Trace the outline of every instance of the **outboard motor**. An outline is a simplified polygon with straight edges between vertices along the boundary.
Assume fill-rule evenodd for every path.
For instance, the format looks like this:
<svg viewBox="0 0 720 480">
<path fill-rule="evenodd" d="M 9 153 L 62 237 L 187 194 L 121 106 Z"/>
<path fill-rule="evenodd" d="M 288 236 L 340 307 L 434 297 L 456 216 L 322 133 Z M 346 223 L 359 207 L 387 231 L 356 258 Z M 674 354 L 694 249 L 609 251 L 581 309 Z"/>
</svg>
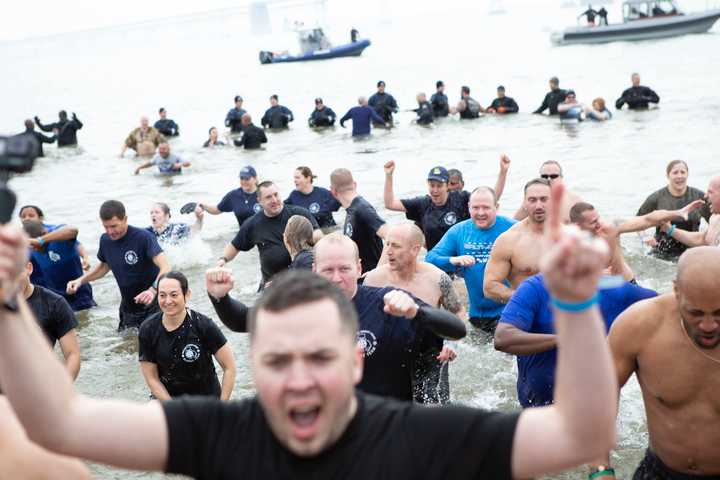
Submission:
<svg viewBox="0 0 720 480">
<path fill-rule="evenodd" d="M 268 51 L 261 51 L 259 54 L 259 59 L 262 65 L 263 64 L 268 64 L 273 63 L 274 54 L 272 52 Z"/>
</svg>

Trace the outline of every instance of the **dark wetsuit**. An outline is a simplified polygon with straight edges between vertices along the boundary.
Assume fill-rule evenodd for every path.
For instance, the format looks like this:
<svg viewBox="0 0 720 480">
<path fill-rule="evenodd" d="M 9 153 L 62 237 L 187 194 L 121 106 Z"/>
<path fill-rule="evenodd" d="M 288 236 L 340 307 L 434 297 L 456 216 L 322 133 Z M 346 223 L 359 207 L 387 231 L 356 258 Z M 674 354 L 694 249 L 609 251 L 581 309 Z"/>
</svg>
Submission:
<svg viewBox="0 0 720 480">
<path fill-rule="evenodd" d="M 257 149 L 261 147 L 262 143 L 267 143 L 267 138 L 263 129 L 259 128 L 252 123 L 245 127 L 240 138 L 234 140 L 234 145 L 239 147 L 243 145 L 245 149 Z"/>
<path fill-rule="evenodd" d="M 232 133 L 238 133 L 243 131 L 243 127 L 241 121 L 241 117 L 248 112 L 243 109 L 231 108 L 226 115 L 225 124 L 226 127 L 230 127 Z"/>
<path fill-rule="evenodd" d="M 595 18 L 598 14 L 598 12 L 591 8 L 589 8 L 589 9 L 582 13 L 578 18 L 583 17 L 581 16 L 586 16 L 587 18 L 588 23 L 590 23 L 594 24 L 595 22 Z"/>
<path fill-rule="evenodd" d="M 398 112 L 398 106 L 396 101 L 393 96 L 387 93 L 380 93 L 378 92 L 370 97 L 368 101 L 368 105 L 373 108 L 378 115 L 385 120 L 381 122 L 374 121 L 374 123 L 384 124 L 385 123 L 391 123 L 393 118 L 392 114 Z"/>
<path fill-rule="evenodd" d="M 179 134 L 179 127 L 173 120 L 169 119 L 160 119 L 154 123 L 154 128 L 157 129 L 162 134 L 167 137 L 178 136 Z"/>
<path fill-rule="evenodd" d="M 46 136 L 41 133 L 36 131 L 32 129 L 26 129 L 26 131 L 18 135 L 18 136 L 22 135 L 34 137 L 37 141 L 38 147 L 38 157 L 44 157 L 43 143 L 47 143 L 51 144 L 51 143 L 55 142 L 56 138 L 54 135 L 51 137 Z"/>
<path fill-rule="evenodd" d="M 720 480 L 720 475 L 693 475 L 675 471 L 666 466 L 662 461 L 652 450 L 648 449 L 645 456 L 639 465 L 632 478 L 634 480 Z"/>
<path fill-rule="evenodd" d="M 640 86 L 634 87 L 634 86 L 625 90 L 615 104 L 617 109 L 621 109 L 626 103 L 629 109 L 647 109 L 650 103 L 659 103 L 659 95 L 647 86 Z"/>
<path fill-rule="evenodd" d="M 433 114 L 436 117 L 447 117 L 449 114 L 449 105 L 448 98 L 446 94 L 439 92 L 437 92 L 431 96 L 430 102 L 432 106 Z"/>
<path fill-rule="evenodd" d="M 566 90 L 562 89 L 558 89 L 556 90 L 552 90 L 547 93 L 540 107 L 532 113 L 538 114 L 542 114 L 547 108 L 550 115 L 557 115 L 558 113 L 557 106 L 561 103 L 565 101 L 566 95 Z"/>
<path fill-rule="evenodd" d="M 316 109 L 313 111 L 308 120 L 308 125 L 311 127 L 324 127 L 333 126 L 335 122 L 336 118 L 336 114 L 330 107 L 325 107 L 320 110 Z"/>
<path fill-rule="evenodd" d="M 495 109 L 498 113 L 516 113 L 519 111 L 519 107 L 513 98 L 506 96 L 502 98 L 496 98 L 492 103 L 489 108 Z M 499 109 L 503 106 L 505 110 L 502 112 Z"/>
<path fill-rule="evenodd" d="M 293 121 L 294 117 L 291 111 L 286 107 L 280 105 L 276 105 L 266 110 L 264 115 L 261 120 L 261 126 L 276 129 L 287 128 L 289 123 Z"/>
<path fill-rule="evenodd" d="M 83 127 L 83 125 L 74 114 L 72 120 L 66 120 L 45 125 L 42 124 L 36 116 L 35 121 L 37 125 L 43 132 L 53 132 L 54 130 L 58 130 L 57 137 L 57 141 L 58 147 L 69 146 L 73 146 L 77 145 L 77 136 L 76 132 Z"/>
<path fill-rule="evenodd" d="M 425 102 L 420 103 L 418 108 L 413 110 L 417 115 L 417 123 L 421 125 L 427 125 L 433 123 L 433 113 L 431 105 L 429 102 L 425 101 Z"/>
<path fill-rule="evenodd" d="M 460 119 L 474 119 L 479 118 L 481 106 L 476 100 L 469 96 L 462 98 L 465 103 L 465 108 L 460 114 Z"/>
</svg>

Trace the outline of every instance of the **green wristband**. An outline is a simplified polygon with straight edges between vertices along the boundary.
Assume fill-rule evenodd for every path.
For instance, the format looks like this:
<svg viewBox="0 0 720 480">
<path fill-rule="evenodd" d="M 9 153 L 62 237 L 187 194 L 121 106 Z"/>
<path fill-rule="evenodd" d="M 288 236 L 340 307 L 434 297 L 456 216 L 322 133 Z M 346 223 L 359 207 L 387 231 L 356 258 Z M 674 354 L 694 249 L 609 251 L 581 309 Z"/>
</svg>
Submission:
<svg viewBox="0 0 720 480">
<path fill-rule="evenodd" d="M 590 479 L 588 480 L 593 480 L 604 476 L 609 475 L 615 476 L 615 472 L 613 468 L 606 468 L 606 469 L 596 472 L 590 474 L 588 478 Z"/>
</svg>

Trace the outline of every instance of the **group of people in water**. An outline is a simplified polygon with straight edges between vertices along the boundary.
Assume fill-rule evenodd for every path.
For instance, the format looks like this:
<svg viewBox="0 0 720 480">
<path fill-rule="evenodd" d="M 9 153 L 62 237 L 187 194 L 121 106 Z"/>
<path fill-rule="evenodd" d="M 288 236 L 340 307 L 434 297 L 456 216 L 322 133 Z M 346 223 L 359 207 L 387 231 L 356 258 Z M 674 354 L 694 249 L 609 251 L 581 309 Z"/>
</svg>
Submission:
<svg viewBox="0 0 720 480">
<path fill-rule="evenodd" d="M 712 177 L 706 192 L 688 185 L 689 164 L 675 159 L 666 166 L 667 185 L 647 197 L 633 218 L 609 222 L 573 188 L 559 161 L 545 161 L 523 189 L 521 205 L 512 217 L 497 214 L 512 160 L 501 154 L 496 184 L 466 189 L 463 173 L 439 164 L 427 173 L 427 194 L 408 198 L 395 193 L 395 174 L 412 175 L 411 167 L 388 160 L 382 168 L 384 208 L 405 213 L 408 222 L 389 225 L 364 197 L 349 168 L 330 171 L 327 188 L 316 185 L 317 177 L 307 165 L 293 170 L 294 189 L 288 196 L 249 164 L 239 171 L 239 186 L 219 199 L 196 199 L 179 210 L 196 217 L 193 224 L 171 222 L 171 208 L 162 202 L 150 205 L 150 226 L 132 227 L 122 201 L 108 200 L 99 207 L 102 234 L 95 262 L 89 259 L 75 226 L 47 222 L 41 207 L 27 204 L 18 211 L 24 232 L 14 225 L 0 226 L 0 385 L 10 403 L 0 396 L 0 431 L 15 447 L 0 452 L 0 465 L 19 465 L 15 479 L 36 471 L 52 471 L 66 479 L 88 476 L 77 457 L 127 468 L 159 470 L 202 478 L 256 477 L 273 478 L 358 478 L 439 477 L 528 478 L 590 463 L 589 479 L 614 479 L 609 453 L 614 444 L 618 391 L 635 372 L 645 401 L 651 443 L 634 479 L 720 478 L 718 374 L 720 359 L 720 177 Z M 91 284 L 112 271 L 119 290 L 118 330 L 138 332 L 140 371 L 153 401 L 143 405 L 93 399 L 77 395 L 71 386 L 82 366 L 75 313 L 96 306 Z M 201 231 L 206 216 L 233 212 L 239 228 L 206 273 L 206 290 L 218 318 L 230 331 L 250 334 L 250 362 L 258 396 L 231 404 L 237 358 L 213 319 L 187 306 L 192 295 L 185 274 L 173 269 L 163 249 Z M 517 394 L 522 413 L 498 414 L 459 406 L 425 409 L 417 404 L 448 404 L 451 398 L 449 365 L 458 355 L 457 343 L 473 328 L 499 351 L 518 356 Z M 621 248 L 620 235 L 656 228 L 648 243 L 654 256 L 678 262 L 674 291 L 663 295 L 640 285 Z M 134 172 L 157 165 L 161 172 L 176 172 L 190 165 L 173 154 L 164 136 L 180 129 L 162 110 L 154 128 L 145 117 L 123 147 L 158 153 Z M 257 303 L 251 307 L 231 297 L 235 279 L 229 265 L 240 253 L 258 248 L 262 278 Z M 379 81 L 377 93 L 340 119 L 340 123 L 358 118 L 389 124 L 398 106 Z M 439 81 L 435 96 L 423 99 L 417 115 L 435 117 L 475 110 L 469 88 L 463 87 L 461 104 L 451 109 Z M 236 106 L 226 116 L 226 127 L 255 142 L 261 133 L 236 97 Z M 576 100 L 552 78 L 551 90 L 535 113 L 564 114 Z M 634 75 L 633 84 L 616 103 L 616 107 L 643 108 L 660 99 Z M 273 96 L 262 126 L 287 125 L 294 115 Z M 64 115 L 59 124 L 41 125 L 66 143 L 83 124 Z M 498 97 L 485 111 L 510 114 L 519 108 L 499 87 Z M 317 98 L 314 121 L 337 116 Z M 63 365 L 52 356 L 47 343 L 61 345 Z M 219 145 L 217 129 L 210 129 L 209 145 Z M 340 226 L 332 215 L 342 209 L 346 216 Z"/>
</svg>

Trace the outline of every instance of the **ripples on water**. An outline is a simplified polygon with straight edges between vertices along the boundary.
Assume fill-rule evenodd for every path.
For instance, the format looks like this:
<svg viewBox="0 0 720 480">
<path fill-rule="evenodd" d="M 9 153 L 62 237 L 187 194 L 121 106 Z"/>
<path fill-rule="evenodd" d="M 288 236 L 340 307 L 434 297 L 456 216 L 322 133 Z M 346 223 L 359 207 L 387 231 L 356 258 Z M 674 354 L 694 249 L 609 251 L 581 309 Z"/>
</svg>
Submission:
<svg viewBox="0 0 720 480">
<path fill-rule="evenodd" d="M 31 174 L 12 180 L 22 203 L 39 203 L 51 223 L 70 223 L 80 227 L 80 238 L 93 258 L 102 229 L 96 214 L 101 202 L 111 197 L 124 201 L 133 225 L 148 226 L 151 203 L 164 200 L 173 208 L 173 221 L 193 221 L 195 217 L 179 215 L 179 207 L 189 201 L 218 202 L 227 191 L 238 186 L 238 171 L 245 164 L 255 165 L 262 179 L 275 179 L 284 195 L 291 193 L 293 168 L 307 164 L 319 175 L 318 184 L 327 186 L 330 170 L 342 165 L 353 170 L 360 190 L 390 222 L 404 218 L 382 208 L 383 162 L 397 160 L 396 194 L 402 197 L 425 193 L 424 174 L 437 163 L 463 170 L 468 189 L 480 184 L 494 184 L 500 152 L 507 152 L 513 161 L 500 212 L 511 216 L 520 203 L 522 185 L 536 174 L 539 163 L 550 158 L 562 161 L 569 187 L 597 206 L 606 220 L 631 216 L 649 193 L 664 185 L 664 166 L 673 158 L 685 158 L 690 164 L 691 184 L 704 189 L 718 165 L 711 158 L 718 149 L 716 126 L 720 116 L 719 80 L 720 36 L 713 34 L 646 43 L 550 48 L 547 31 L 571 23 L 576 12 L 525 2 L 505 2 L 509 14 L 485 18 L 485 7 L 451 0 L 438 7 L 420 3 L 410 13 L 386 1 L 383 8 L 392 8 L 392 21 L 375 22 L 371 8 L 348 7 L 344 2 L 330 2 L 331 36 L 344 38 L 353 24 L 374 41 L 363 57 L 318 63 L 260 66 L 255 55 L 272 41 L 247 37 L 244 14 L 208 15 L 188 20 L 140 27 L 120 28 L 4 44 L 0 50 L 0 64 L 12 66 L 0 79 L 3 113 L 0 131 L 18 131 L 23 119 L 37 114 L 49 122 L 60 108 L 75 111 L 86 126 L 79 132 L 81 148 L 59 151 L 50 146 Z M 520 104 L 520 115 L 464 122 L 452 118 L 426 129 L 412 125 L 412 113 L 400 113 L 395 130 L 376 132 L 371 140 L 353 141 L 348 129 L 336 128 L 318 132 L 305 128 L 314 97 L 319 96 L 341 116 L 359 95 L 371 94 L 378 79 L 384 79 L 402 109 L 413 108 L 416 91 L 432 93 L 435 81 L 443 78 L 452 101 L 463 84 L 471 85 L 473 97 L 488 105 L 500 83 Z M 83 365 L 76 387 L 88 395 L 146 401 L 148 393 L 139 371 L 135 337 L 116 334 L 119 294 L 111 275 L 93 284 L 99 307 L 79 316 Z M 451 367 L 454 400 L 485 408 L 516 409 L 516 363 L 474 334 L 460 345 L 460 356 Z M 559 75 L 563 87 L 575 89 L 582 103 L 601 95 L 611 103 L 627 85 L 633 70 L 661 95 L 661 108 L 645 112 L 614 112 L 615 118 L 607 124 L 566 125 L 527 113 L 539 105 L 551 75 Z M 270 134 L 267 151 L 247 152 L 231 148 L 200 149 L 210 125 L 220 127 L 236 93 L 242 94 L 257 123 L 272 92 L 294 111 L 297 119 L 288 132 Z M 179 123 L 182 137 L 172 140 L 173 151 L 194 164 L 182 175 L 167 179 L 147 170 L 137 177 L 131 174 L 139 160 L 117 158 L 123 140 L 144 113 L 152 118 L 161 105 Z M 190 306 L 204 313 L 213 312 L 204 292 L 203 273 L 238 229 L 233 215 L 206 216 L 203 233 L 184 247 L 167 249 L 172 264 L 188 273 L 194 294 Z M 623 390 L 620 415 L 620 443 L 615 460 L 624 479 L 631 474 L 647 443 L 642 402 L 635 379 Z M 622 240 L 628 259 L 642 285 L 668 292 L 674 272 L 673 264 L 647 257 L 640 236 L 627 234 Z M 235 297 L 252 303 L 259 278 L 257 252 L 241 253 L 231 265 L 236 277 Z M 248 347 L 244 336 L 230 333 L 228 338 L 239 360 L 235 399 L 252 393 L 251 377 L 243 359 Z M 101 478 L 163 478 L 151 475 L 93 467 Z M 585 478 L 583 471 L 556 478 Z"/>
</svg>

